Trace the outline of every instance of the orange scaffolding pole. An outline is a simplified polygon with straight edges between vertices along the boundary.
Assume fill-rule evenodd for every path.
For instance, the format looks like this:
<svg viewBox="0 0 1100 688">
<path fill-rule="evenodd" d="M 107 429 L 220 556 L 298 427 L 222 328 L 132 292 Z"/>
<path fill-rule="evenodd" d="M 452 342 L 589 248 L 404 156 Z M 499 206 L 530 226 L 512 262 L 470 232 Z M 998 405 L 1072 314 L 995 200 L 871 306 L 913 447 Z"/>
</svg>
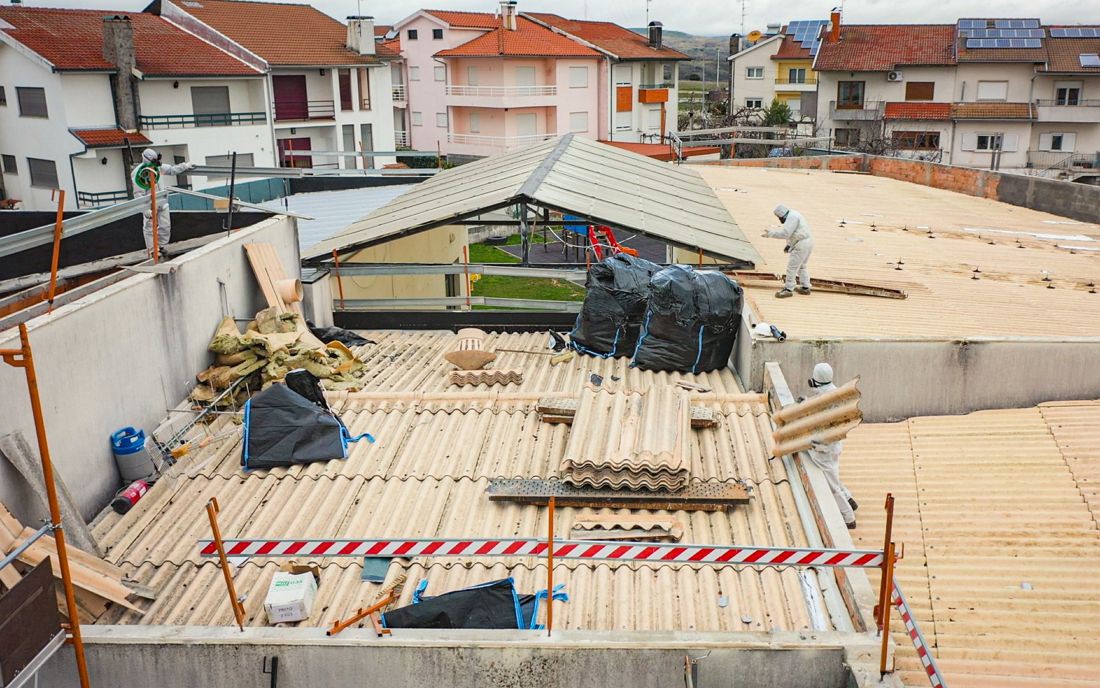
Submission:
<svg viewBox="0 0 1100 688">
<path fill-rule="evenodd" d="M 59 263 L 59 254 L 63 228 L 65 193 L 65 189 L 58 189 L 58 200 L 51 265 L 51 275 L 49 285 L 47 301 L 48 301 L 48 313 L 52 312 L 52 308 L 55 296 Z"/>
<path fill-rule="evenodd" d="M 69 642 L 73 645 L 81 688 L 90 688 L 90 684 L 81 632 L 79 616 L 70 570 L 66 544 L 47 439 L 33 358 L 25 323 L 19 323 L 21 349 L 0 350 L 0 357 L 7 364 L 24 370 L 36 429 L 36 434 L 53 531 L 62 577 L 68 618 Z"/>
<path fill-rule="evenodd" d="M 338 249 L 333 249 L 332 254 L 334 262 L 334 268 L 338 289 L 341 310 L 344 310 L 345 306 L 344 292 L 340 272 Z"/>
<path fill-rule="evenodd" d="M 895 543 L 890 542 L 886 550 L 884 565 L 886 572 L 886 579 L 887 591 L 886 604 L 882 612 L 882 624 L 880 662 L 880 680 L 887 672 L 888 643 L 890 638 L 889 627 L 890 620 L 891 594 L 893 583 L 895 552 Z"/>
<path fill-rule="evenodd" d="M 217 518 L 220 508 L 216 498 L 212 497 L 207 503 L 206 508 L 220 562 L 221 567 L 235 618 L 239 628 L 243 633 L 243 623 L 245 612 L 243 605 L 237 595 L 224 547 Z"/>
<path fill-rule="evenodd" d="M 875 617 L 879 631 L 884 631 L 883 619 L 891 602 L 890 592 L 892 579 L 889 577 L 888 562 L 884 559 L 881 570 L 879 598 L 875 613 Z M 883 550 L 884 554 L 889 554 L 889 549 L 892 538 L 892 528 L 894 509 L 894 498 L 892 493 L 887 493 L 885 500 L 886 519 Z"/>
</svg>

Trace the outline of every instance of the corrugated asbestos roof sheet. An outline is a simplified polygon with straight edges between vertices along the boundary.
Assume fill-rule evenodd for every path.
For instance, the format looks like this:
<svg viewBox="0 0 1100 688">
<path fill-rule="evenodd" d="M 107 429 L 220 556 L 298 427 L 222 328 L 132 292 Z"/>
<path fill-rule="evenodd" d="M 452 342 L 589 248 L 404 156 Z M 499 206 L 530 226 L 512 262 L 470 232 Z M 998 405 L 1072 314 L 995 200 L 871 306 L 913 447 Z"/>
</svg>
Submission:
<svg viewBox="0 0 1100 688">
<path fill-rule="evenodd" d="M 675 518 L 683 524 L 683 542 L 808 545 L 781 460 L 768 460 L 771 425 L 761 397 L 740 395 L 731 370 L 700 375 L 654 374 L 627 368 L 627 361 L 584 357 L 553 367 L 545 357 L 501 353 L 498 366 L 525 368 L 524 384 L 498 390 L 457 391 L 460 398 L 434 402 L 422 395 L 447 389 L 444 355 L 455 342 L 451 333 L 368 333 L 377 343 L 359 351 L 375 374 L 363 395 L 345 395 L 336 404 L 353 433 L 371 431 L 378 443 L 354 445 L 349 459 L 248 474 L 240 472 L 240 441 L 235 436 L 184 460 L 124 517 L 107 510 L 93 528 L 110 561 L 118 562 L 158 594 L 143 616 L 111 610 L 99 623 L 224 625 L 232 622 L 218 566 L 198 558 L 196 540 L 210 536 L 203 506 L 214 495 L 220 503 L 223 536 L 504 536 L 545 535 L 547 509 L 488 500 L 485 491 L 492 477 L 542 477 L 556 473 L 570 430 L 567 426 L 542 423 L 535 409 L 538 394 L 581 390 L 593 371 L 604 376 L 604 384 L 639 390 L 683 379 L 705 385 L 732 400 L 709 402 L 720 420 L 717 428 L 692 431 L 689 445 L 692 476 L 712 481 L 742 480 L 753 488 L 752 502 L 723 513 L 559 508 L 554 519 L 561 538 L 576 519 L 614 515 Z M 774 568 L 594 564 L 563 560 L 555 566 L 555 582 L 566 583 L 570 601 L 555 608 L 556 627 L 615 630 L 754 631 L 833 628 L 813 572 Z M 429 595 L 513 574 L 522 591 L 545 587 L 545 560 L 465 557 L 392 562 L 389 577 L 408 566 L 401 604 L 408 604 L 419 579 L 429 578 Z M 362 559 L 324 559 L 318 596 L 309 625 L 326 625 L 368 603 L 381 585 L 359 581 Z M 267 625 L 262 603 L 277 561 L 253 558 L 235 572 L 236 584 L 245 601 L 249 625 Z M 538 349 L 545 346 L 543 334 L 491 335 L 484 348 Z M 529 401 L 504 398 L 517 393 Z M 384 392 L 391 401 L 370 397 Z M 223 418 L 214 433 L 228 426 Z"/>
<path fill-rule="evenodd" d="M 326 257 L 334 250 L 350 251 L 521 202 L 535 203 L 599 220 L 618 229 L 639 232 L 690 249 L 755 263 L 761 258 L 709 186 L 690 168 L 665 163 L 570 134 L 520 151 L 489 157 L 443 172 L 418 185 L 416 189 L 351 225 L 342 233 L 304 252 L 303 259 Z"/>
<path fill-rule="evenodd" d="M 848 435 L 842 459 L 842 476 L 861 506 L 854 540 L 857 547 L 881 547 L 883 523 L 881 504 L 887 491 L 895 495 L 895 540 L 906 543 L 905 556 L 895 571 L 950 686 L 1068 687 L 1094 685 L 1100 673 L 1100 655 L 1096 643 L 1100 603 L 1095 574 L 1100 564 L 1100 498 L 1100 402 L 1056 402 L 1029 409 L 985 411 L 964 416 L 915 418 L 897 424 L 864 424 Z M 896 616 L 892 627 L 899 649 L 895 658 L 906 685 L 923 687 L 929 684 Z M 877 588 L 878 576 L 868 576 Z"/>
<path fill-rule="evenodd" d="M 1076 336 L 1100 336 L 1100 296 L 1087 285 L 1100 280 L 1100 226 L 977 197 L 883 177 L 816 171 L 704 166 L 698 168 L 765 259 L 756 269 L 783 275 L 787 263 L 782 241 L 758 237 L 762 230 L 777 223 L 771 210 L 780 202 L 801 212 L 811 225 L 816 246 L 809 262 L 811 277 L 880 284 L 906 290 L 909 298 L 900 300 L 821 293 L 787 299 L 774 299 L 775 288 L 747 286 L 748 302 L 768 323 L 775 323 L 793 338 L 903 338 L 951 340 L 961 337 L 1033 336 L 1060 339 Z"/>
</svg>

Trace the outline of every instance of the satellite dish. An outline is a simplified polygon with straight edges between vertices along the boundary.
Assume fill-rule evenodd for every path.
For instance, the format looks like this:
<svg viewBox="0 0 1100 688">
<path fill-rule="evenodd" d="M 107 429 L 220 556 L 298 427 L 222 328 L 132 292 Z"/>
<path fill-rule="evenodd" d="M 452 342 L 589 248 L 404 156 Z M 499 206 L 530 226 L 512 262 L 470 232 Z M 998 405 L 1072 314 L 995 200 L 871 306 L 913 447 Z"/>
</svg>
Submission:
<svg viewBox="0 0 1100 688">
<path fill-rule="evenodd" d="M 757 41 L 763 36 L 762 32 L 758 30 L 753 30 L 755 31 L 750 32 L 746 37 L 748 41 L 755 43 Z"/>
</svg>

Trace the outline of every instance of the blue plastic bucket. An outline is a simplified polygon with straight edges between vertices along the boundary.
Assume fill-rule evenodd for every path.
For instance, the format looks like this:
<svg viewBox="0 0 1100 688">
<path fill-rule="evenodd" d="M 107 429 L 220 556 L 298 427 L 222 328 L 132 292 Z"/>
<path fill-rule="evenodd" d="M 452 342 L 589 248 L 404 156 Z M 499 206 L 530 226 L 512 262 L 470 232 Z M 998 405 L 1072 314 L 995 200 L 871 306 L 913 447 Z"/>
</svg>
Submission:
<svg viewBox="0 0 1100 688">
<path fill-rule="evenodd" d="M 117 431 L 110 436 L 113 454 L 124 484 L 129 484 L 137 480 L 147 480 L 156 475 L 156 468 L 149 451 L 147 451 L 148 440 L 143 430 L 130 427 L 126 427 Z"/>
</svg>

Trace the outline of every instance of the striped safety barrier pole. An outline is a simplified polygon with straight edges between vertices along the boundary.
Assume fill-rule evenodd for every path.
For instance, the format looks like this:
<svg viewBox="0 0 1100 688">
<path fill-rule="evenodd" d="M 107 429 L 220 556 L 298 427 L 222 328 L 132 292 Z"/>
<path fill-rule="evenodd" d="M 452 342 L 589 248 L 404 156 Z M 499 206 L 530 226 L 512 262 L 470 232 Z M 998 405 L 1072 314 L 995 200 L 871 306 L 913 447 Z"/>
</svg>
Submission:
<svg viewBox="0 0 1100 688">
<path fill-rule="evenodd" d="M 892 602 L 898 610 L 907 632 L 915 648 L 933 688 L 948 688 L 946 684 L 929 647 L 896 580 L 894 580 L 892 587 Z"/>
<path fill-rule="evenodd" d="M 675 563 L 850 567 L 876 568 L 881 566 L 883 559 L 882 551 L 764 547 L 721 545 L 560 540 L 554 542 L 553 557 L 564 559 L 637 561 Z M 548 541 L 530 538 L 493 539 L 484 538 L 446 539 L 223 539 L 225 554 L 230 557 L 367 557 L 390 558 L 474 556 L 541 556 L 547 553 Z M 218 556 L 217 548 L 212 540 L 199 540 L 202 557 Z"/>
</svg>

